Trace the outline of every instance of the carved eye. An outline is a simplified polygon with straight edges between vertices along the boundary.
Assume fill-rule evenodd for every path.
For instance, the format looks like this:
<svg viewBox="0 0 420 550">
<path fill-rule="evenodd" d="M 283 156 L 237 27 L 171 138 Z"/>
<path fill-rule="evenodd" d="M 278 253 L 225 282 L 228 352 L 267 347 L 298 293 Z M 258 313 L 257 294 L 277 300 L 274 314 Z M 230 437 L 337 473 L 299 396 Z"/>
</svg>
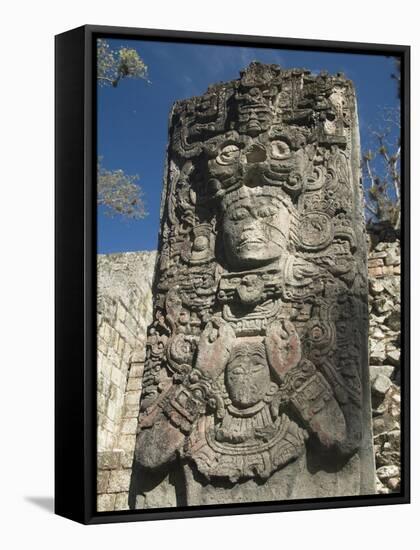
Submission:
<svg viewBox="0 0 420 550">
<path fill-rule="evenodd" d="M 269 205 L 265 206 L 264 206 L 258 209 L 257 214 L 259 218 L 264 218 L 269 217 L 275 215 L 277 211 L 273 206 Z"/>
<path fill-rule="evenodd" d="M 232 210 L 229 214 L 229 218 L 233 221 L 239 221 L 244 219 L 249 216 L 249 213 L 247 209 L 242 207 L 237 210 Z"/>
<path fill-rule="evenodd" d="M 236 366 L 238 367 L 234 367 L 231 371 L 231 374 L 236 375 L 240 375 L 244 374 L 244 368 L 241 366 Z"/>
<path fill-rule="evenodd" d="M 184 310 L 182 310 L 179 314 L 179 318 L 180 322 L 187 322 L 189 318 L 189 312 Z"/>
<path fill-rule="evenodd" d="M 265 365 L 260 363 L 259 364 L 253 365 L 250 370 L 252 374 L 255 374 L 259 372 L 265 368 Z"/>
<path fill-rule="evenodd" d="M 290 157 L 290 148 L 288 144 L 284 141 L 279 140 L 277 141 L 273 141 L 271 145 L 272 149 L 272 157 L 276 159 L 285 159 Z"/>
<path fill-rule="evenodd" d="M 235 163 L 239 157 L 240 150 L 238 146 L 233 144 L 225 146 L 221 151 L 216 159 L 218 163 L 223 165 Z"/>
</svg>

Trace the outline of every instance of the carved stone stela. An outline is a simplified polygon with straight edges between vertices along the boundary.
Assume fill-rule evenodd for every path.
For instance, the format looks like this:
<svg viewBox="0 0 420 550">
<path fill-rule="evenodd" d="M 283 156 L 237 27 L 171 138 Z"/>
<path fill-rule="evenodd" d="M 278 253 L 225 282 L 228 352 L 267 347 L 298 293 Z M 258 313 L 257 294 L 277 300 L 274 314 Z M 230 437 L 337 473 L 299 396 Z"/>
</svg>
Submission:
<svg viewBox="0 0 420 550">
<path fill-rule="evenodd" d="M 241 72 L 238 80 L 214 85 L 202 96 L 177 102 L 172 110 L 166 179 L 162 202 L 160 239 L 154 282 L 154 319 L 149 328 L 131 492 L 131 507 L 138 508 L 234 503 L 365 494 L 374 493 L 374 467 L 372 447 L 367 345 L 367 291 L 366 240 L 359 166 L 360 158 L 357 112 L 353 84 L 342 75 L 314 74 L 302 69 L 286 69 L 254 62 Z"/>
</svg>

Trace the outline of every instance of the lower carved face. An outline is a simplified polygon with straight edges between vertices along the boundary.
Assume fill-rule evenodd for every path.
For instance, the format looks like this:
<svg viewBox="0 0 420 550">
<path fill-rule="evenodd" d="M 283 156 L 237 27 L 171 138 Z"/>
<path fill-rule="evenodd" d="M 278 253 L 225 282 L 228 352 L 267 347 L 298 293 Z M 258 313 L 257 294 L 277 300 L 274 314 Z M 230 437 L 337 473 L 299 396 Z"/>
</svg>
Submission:
<svg viewBox="0 0 420 550">
<path fill-rule="evenodd" d="M 290 223 L 290 215 L 285 205 L 279 200 L 273 197 L 265 196 L 252 196 L 235 202 L 228 207 L 223 219 L 223 239 L 227 261 L 236 269 L 255 267 L 269 263 L 281 257 L 287 247 Z"/>
<path fill-rule="evenodd" d="M 271 381 L 270 374 L 265 352 L 264 344 L 260 343 L 256 344 L 242 344 L 235 347 L 231 354 L 226 370 L 226 387 L 233 405 L 239 408 L 247 408 L 257 404 L 263 399 L 269 389 Z"/>
</svg>

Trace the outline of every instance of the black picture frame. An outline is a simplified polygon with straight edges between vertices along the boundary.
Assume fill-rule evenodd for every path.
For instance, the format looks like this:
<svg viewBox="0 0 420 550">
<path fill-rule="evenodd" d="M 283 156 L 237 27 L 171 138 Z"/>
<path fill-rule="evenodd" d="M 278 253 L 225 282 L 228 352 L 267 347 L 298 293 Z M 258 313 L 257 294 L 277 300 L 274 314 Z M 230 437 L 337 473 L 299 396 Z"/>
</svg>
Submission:
<svg viewBox="0 0 420 550">
<path fill-rule="evenodd" d="M 410 499 L 410 263 L 410 46 L 205 33 L 86 25 L 55 36 L 56 71 L 55 90 L 56 139 L 55 162 L 55 373 L 55 513 L 81 523 L 88 524 L 271 512 L 409 503 Z M 96 84 L 95 80 L 96 54 L 95 42 L 96 38 L 117 38 L 183 42 L 191 44 L 209 44 L 265 47 L 396 56 L 401 59 L 402 174 L 401 282 L 402 298 L 401 384 L 402 388 L 401 429 L 402 433 L 401 490 L 397 494 L 299 500 L 274 503 L 260 503 L 113 512 L 96 512 L 96 177 Z"/>
</svg>

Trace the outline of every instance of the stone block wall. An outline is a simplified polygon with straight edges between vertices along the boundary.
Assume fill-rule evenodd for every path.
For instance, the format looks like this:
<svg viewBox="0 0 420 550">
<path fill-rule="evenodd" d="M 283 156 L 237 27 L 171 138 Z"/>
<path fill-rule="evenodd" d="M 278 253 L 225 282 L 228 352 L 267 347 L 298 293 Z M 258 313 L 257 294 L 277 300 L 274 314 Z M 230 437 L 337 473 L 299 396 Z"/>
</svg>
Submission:
<svg viewBox="0 0 420 550">
<path fill-rule="evenodd" d="M 374 447 L 377 471 L 377 493 L 398 492 L 400 485 L 400 400 L 400 353 L 401 326 L 400 259 L 400 242 L 396 240 L 392 242 L 380 242 L 372 247 L 368 260 L 369 282 L 369 303 L 370 317 L 369 321 L 370 365 L 370 372 L 372 396 Z"/>
<path fill-rule="evenodd" d="M 147 327 L 152 317 L 152 301 L 151 288 L 156 252 L 141 252 L 98 256 L 98 502 L 98 511 L 128 510 L 128 495 L 135 441 L 144 359 L 144 348 Z M 400 478 L 400 248 L 399 241 L 377 243 L 372 247 L 368 260 L 370 327 L 369 332 L 374 441 L 377 475 L 377 492 L 384 493 L 399 491 Z"/>
<path fill-rule="evenodd" d="M 97 376 L 97 408 L 98 476 L 97 483 L 98 501 L 98 511 L 120 510 L 128 508 L 128 495 L 137 423 L 147 327 L 152 318 L 152 297 L 151 288 L 156 252 L 151 252 L 98 255 Z"/>
</svg>

